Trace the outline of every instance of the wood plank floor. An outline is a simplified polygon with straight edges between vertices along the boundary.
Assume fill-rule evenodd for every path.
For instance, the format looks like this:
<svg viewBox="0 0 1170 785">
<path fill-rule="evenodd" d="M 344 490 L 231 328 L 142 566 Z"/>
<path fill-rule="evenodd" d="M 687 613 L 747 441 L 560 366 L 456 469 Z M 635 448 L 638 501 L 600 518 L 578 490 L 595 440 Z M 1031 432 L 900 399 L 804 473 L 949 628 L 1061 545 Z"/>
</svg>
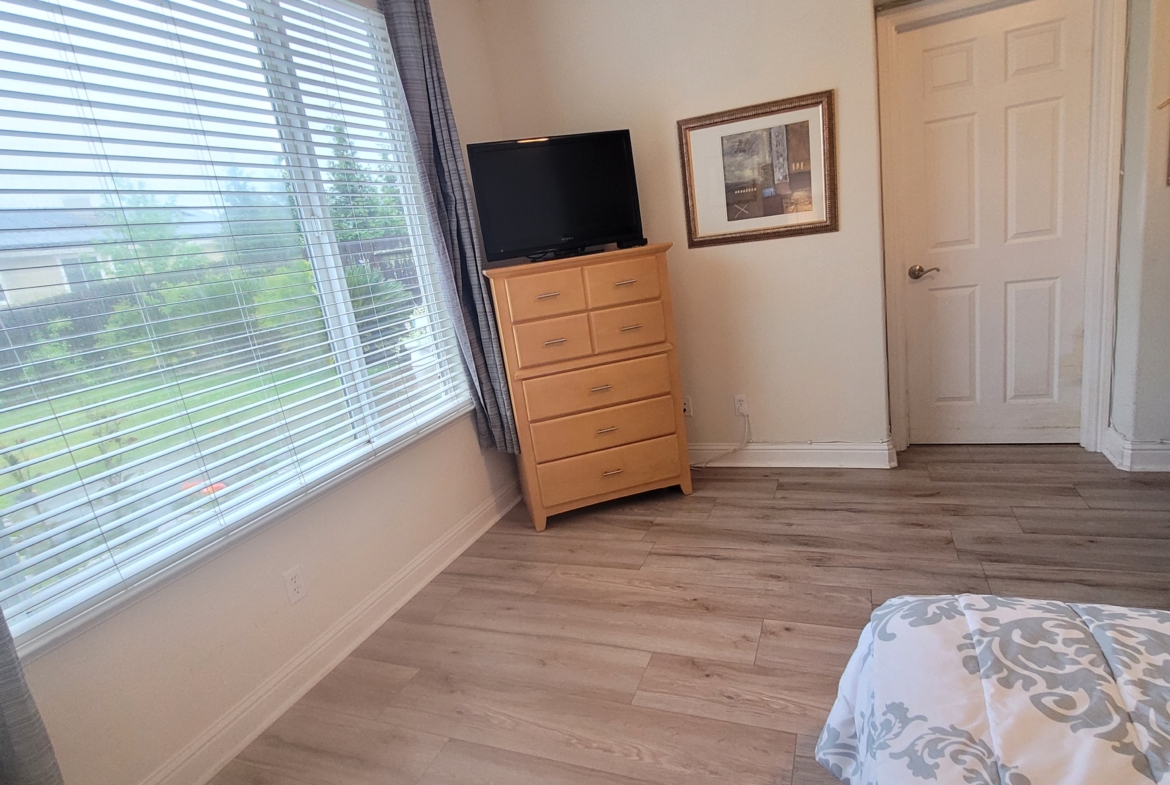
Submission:
<svg viewBox="0 0 1170 785">
<path fill-rule="evenodd" d="M 815 739 L 835 696 L 837 681 L 873 606 L 900 594 L 979 592 L 1170 609 L 1170 476 L 1116 472 L 1104 458 L 1071 446 L 917 447 L 901 454 L 897 470 L 711 469 L 696 473 L 693 497 L 666 490 L 555 517 L 542 535 L 534 532 L 521 507 L 508 514 L 220 773 L 212 785 L 646 785 L 830 785 L 835 782 L 812 758 Z"/>
</svg>

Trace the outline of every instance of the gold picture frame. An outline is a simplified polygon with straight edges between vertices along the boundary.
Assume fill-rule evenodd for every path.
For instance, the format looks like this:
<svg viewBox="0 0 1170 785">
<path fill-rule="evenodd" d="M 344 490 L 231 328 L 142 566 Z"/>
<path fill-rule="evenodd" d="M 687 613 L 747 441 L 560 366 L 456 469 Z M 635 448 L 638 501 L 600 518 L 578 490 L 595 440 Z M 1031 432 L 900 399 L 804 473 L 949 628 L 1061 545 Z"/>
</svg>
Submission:
<svg viewBox="0 0 1170 785">
<path fill-rule="evenodd" d="M 836 149 L 835 92 L 830 90 L 679 120 L 678 129 L 688 240 L 690 248 L 839 231 Z"/>
</svg>

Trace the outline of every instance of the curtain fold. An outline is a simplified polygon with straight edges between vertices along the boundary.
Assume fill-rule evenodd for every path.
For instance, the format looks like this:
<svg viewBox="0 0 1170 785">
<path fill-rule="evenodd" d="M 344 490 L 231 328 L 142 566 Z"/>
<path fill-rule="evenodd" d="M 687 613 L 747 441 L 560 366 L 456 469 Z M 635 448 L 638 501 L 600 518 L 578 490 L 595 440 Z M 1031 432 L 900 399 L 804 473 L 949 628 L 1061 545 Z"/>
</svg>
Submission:
<svg viewBox="0 0 1170 785">
<path fill-rule="evenodd" d="M 0 612 L 0 782 L 4 785 L 62 785 L 62 778 L 49 737 L 27 686 L 14 642 L 2 612 Z"/>
<path fill-rule="evenodd" d="M 484 255 L 480 242 L 468 176 L 444 78 L 429 0 L 379 0 L 379 8 L 385 16 L 413 129 L 428 213 L 441 235 L 437 251 L 453 274 L 447 283 L 450 297 L 460 310 L 458 339 L 476 394 L 477 428 L 481 444 L 514 454 L 520 450 L 511 409 L 502 352 L 487 280 L 482 276 Z"/>
</svg>

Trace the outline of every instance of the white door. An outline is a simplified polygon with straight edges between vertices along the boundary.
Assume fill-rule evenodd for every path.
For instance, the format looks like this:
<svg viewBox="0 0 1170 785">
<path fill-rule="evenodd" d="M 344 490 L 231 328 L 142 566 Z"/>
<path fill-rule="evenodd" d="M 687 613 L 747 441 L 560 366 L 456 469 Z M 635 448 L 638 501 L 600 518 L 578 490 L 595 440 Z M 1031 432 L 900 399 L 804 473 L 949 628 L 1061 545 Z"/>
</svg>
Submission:
<svg viewBox="0 0 1170 785">
<path fill-rule="evenodd" d="M 899 266 L 900 310 L 903 318 L 911 443 L 1075 442 L 1079 439 L 1093 3 L 1086 0 L 1034 0 L 982 12 L 944 12 L 958 4 L 942 4 L 935 16 L 898 25 L 884 44 L 882 90 L 888 264 Z M 907 273 L 914 265 L 931 271 L 916 278 Z"/>
</svg>

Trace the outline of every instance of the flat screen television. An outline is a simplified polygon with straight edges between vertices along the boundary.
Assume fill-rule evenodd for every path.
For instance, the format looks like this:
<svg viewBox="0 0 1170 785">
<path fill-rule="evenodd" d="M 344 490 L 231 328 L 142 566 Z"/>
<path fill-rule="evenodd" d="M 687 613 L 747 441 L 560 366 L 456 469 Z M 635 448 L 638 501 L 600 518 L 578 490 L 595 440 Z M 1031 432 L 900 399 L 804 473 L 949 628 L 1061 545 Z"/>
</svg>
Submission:
<svg viewBox="0 0 1170 785">
<path fill-rule="evenodd" d="M 468 156 L 486 253 L 489 261 L 550 254 L 567 254 L 610 243 L 626 246 L 644 244 L 629 130 L 623 130 L 468 145 Z"/>
</svg>

